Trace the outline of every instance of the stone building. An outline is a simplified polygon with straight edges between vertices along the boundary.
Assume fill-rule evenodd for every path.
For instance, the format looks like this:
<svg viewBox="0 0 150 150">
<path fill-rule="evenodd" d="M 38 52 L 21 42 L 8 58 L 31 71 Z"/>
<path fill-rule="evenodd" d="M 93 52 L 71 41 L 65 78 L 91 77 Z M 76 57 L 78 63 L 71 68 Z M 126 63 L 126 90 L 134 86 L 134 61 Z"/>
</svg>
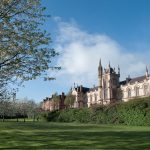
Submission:
<svg viewBox="0 0 150 150">
<path fill-rule="evenodd" d="M 118 65 L 117 73 L 114 67 L 114 69 L 110 66 L 110 62 L 107 69 L 103 68 L 100 60 L 98 68 L 98 77 L 99 81 L 98 86 L 97 86 L 93 88 L 88 88 L 81 86 L 74 87 L 72 90 L 72 94 L 76 96 L 76 100 L 74 104 L 74 108 L 83 107 L 89 107 L 93 105 L 99 104 L 100 105 L 105 105 L 119 101 L 127 101 L 134 98 L 138 98 L 148 96 L 150 95 L 150 75 L 148 74 L 148 70 L 146 66 L 146 70 L 145 75 L 139 77 L 133 78 L 128 77 L 126 80 L 120 82 L 120 69 Z"/>
<path fill-rule="evenodd" d="M 83 85 L 75 87 L 74 88 L 72 91 L 72 95 L 75 95 L 75 102 L 73 107 L 76 108 L 80 108 L 89 106 L 86 104 L 88 104 L 87 93 L 90 89 L 82 86 Z"/>
<path fill-rule="evenodd" d="M 64 93 L 60 94 L 62 95 L 58 95 L 58 100 L 57 104 L 54 100 L 54 96 L 52 94 L 52 97 L 48 98 L 50 97 L 46 97 L 43 101 L 42 106 L 42 110 L 49 111 L 60 110 L 65 108 L 65 104 L 64 103 L 65 97 L 66 97 Z"/>
</svg>

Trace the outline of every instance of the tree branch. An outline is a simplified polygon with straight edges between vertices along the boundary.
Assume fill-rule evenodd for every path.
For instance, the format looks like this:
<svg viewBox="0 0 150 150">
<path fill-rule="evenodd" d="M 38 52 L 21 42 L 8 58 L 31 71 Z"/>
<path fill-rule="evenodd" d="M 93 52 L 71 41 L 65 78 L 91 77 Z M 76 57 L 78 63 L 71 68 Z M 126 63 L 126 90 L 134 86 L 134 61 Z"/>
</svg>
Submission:
<svg viewBox="0 0 150 150">
<path fill-rule="evenodd" d="M 9 61 L 10 61 L 16 57 L 16 56 L 20 54 L 18 53 L 15 54 L 15 55 L 8 59 L 7 59 L 1 63 L 0 64 L 0 68 L 7 65 Z"/>
</svg>

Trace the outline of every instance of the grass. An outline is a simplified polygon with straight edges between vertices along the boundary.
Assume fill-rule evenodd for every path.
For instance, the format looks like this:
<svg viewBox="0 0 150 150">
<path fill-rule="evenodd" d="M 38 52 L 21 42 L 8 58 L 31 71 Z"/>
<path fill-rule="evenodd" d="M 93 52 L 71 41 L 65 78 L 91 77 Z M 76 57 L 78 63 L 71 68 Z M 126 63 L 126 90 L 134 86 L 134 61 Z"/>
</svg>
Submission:
<svg viewBox="0 0 150 150">
<path fill-rule="evenodd" d="M 109 125 L 99 125 L 87 124 L 65 123 L 58 123 L 36 122 L 0 122 L 0 149 L 7 149 L 11 148 L 14 149 L 109 149 L 120 150 L 124 149 L 135 150 L 139 150 L 150 149 L 150 127 L 117 126 Z"/>
</svg>

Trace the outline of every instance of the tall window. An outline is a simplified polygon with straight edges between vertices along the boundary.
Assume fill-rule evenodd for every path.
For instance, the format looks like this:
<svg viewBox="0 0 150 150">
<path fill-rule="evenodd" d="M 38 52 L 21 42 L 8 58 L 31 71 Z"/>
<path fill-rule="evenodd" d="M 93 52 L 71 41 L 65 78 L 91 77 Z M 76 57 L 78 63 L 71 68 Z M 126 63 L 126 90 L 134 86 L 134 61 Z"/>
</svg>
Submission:
<svg viewBox="0 0 150 150">
<path fill-rule="evenodd" d="M 92 103 L 92 95 L 90 95 L 90 103 Z"/>
<path fill-rule="evenodd" d="M 105 80 L 103 80 L 104 88 L 107 88 L 107 85 Z"/>
<path fill-rule="evenodd" d="M 122 90 L 121 92 L 120 90 L 121 98 L 124 98 L 124 94 Z"/>
<path fill-rule="evenodd" d="M 104 85 L 104 99 L 108 99 L 108 91 L 107 87 L 106 80 L 103 81 Z"/>
<path fill-rule="evenodd" d="M 106 89 L 104 89 L 104 99 L 108 99 L 108 90 Z"/>
<path fill-rule="evenodd" d="M 97 102 L 97 95 L 98 94 L 94 93 L 95 102 Z"/>
<path fill-rule="evenodd" d="M 144 95 L 147 95 L 148 93 L 148 85 L 144 85 Z"/>
<path fill-rule="evenodd" d="M 128 91 L 128 98 L 132 97 L 131 96 L 131 89 L 128 89 L 127 93 Z"/>
<path fill-rule="evenodd" d="M 135 87 L 135 96 L 139 96 L 139 87 Z"/>
<path fill-rule="evenodd" d="M 112 98 L 117 98 L 117 93 L 116 89 L 113 89 L 112 92 Z"/>
</svg>

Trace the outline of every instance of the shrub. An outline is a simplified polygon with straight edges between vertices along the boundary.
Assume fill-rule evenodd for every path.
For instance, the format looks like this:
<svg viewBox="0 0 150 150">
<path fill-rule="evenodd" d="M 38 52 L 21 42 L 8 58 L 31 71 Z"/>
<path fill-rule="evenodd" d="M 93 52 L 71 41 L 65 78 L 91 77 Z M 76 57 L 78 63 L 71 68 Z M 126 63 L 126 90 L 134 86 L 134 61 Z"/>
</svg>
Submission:
<svg viewBox="0 0 150 150">
<path fill-rule="evenodd" d="M 121 120 L 122 120 L 124 124 L 129 125 L 143 125 L 144 123 L 145 113 L 145 109 L 149 108 L 148 107 L 149 100 L 138 99 L 136 100 L 132 100 L 128 102 L 122 103 L 121 104 L 118 108 L 117 113 L 118 111 L 118 116 L 120 119 Z"/>
<path fill-rule="evenodd" d="M 42 120 L 49 121 L 58 121 L 58 117 L 60 113 L 58 110 L 54 110 L 56 111 L 48 112 L 42 112 L 41 115 Z"/>
<path fill-rule="evenodd" d="M 93 106 L 89 108 L 82 108 L 78 109 L 74 108 L 58 111 L 57 111 L 46 113 L 43 115 L 46 119 L 47 121 L 51 121 L 70 122 L 90 123 L 109 124 L 116 124 L 135 125 L 150 125 L 150 97 L 145 98 L 131 100 L 128 102 L 124 102 L 116 103 L 105 106 Z"/>
<path fill-rule="evenodd" d="M 68 109 L 60 111 L 60 116 L 59 114 L 58 120 L 62 122 L 72 122 L 76 121 L 76 118 L 75 117 L 78 110 L 79 109 L 75 109 L 71 108 L 72 109 Z"/>
<path fill-rule="evenodd" d="M 83 109 L 78 109 L 78 110 L 75 116 L 75 120 L 78 122 L 82 123 L 86 123 L 91 122 L 90 117 L 90 110 L 87 108 L 81 108 Z"/>
</svg>

